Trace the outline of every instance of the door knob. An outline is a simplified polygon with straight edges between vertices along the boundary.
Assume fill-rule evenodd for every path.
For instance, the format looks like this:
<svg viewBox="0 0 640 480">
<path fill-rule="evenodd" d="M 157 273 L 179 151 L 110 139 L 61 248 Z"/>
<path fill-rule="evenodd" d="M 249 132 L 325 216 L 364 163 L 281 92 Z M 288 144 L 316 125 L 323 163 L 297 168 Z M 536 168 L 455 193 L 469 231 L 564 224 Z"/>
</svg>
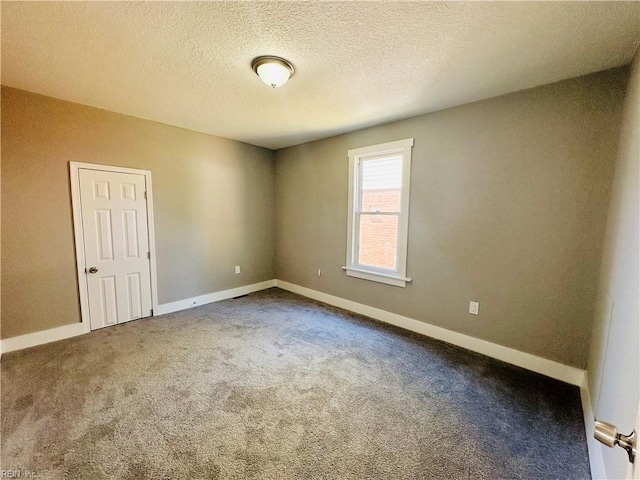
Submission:
<svg viewBox="0 0 640 480">
<path fill-rule="evenodd" d="M 90 267 L 87 271 L 88 273 L 93 274 L 97 273 L 98 272 L 98 268 L 96 267 Z"/>
<path fill-rule="evenodd" d="M 619 434 L 617 427 L 607 422 L 595 421 L 595 430 L 594 437 L 603 444 L 611 448 L 615 447 L 617 445 L 626 450 L 629 458 L 629 462 L 633 463 L 635 458 L 637 437 L 635 430 L 634 430 L 628 435 Z"/>
</svg>

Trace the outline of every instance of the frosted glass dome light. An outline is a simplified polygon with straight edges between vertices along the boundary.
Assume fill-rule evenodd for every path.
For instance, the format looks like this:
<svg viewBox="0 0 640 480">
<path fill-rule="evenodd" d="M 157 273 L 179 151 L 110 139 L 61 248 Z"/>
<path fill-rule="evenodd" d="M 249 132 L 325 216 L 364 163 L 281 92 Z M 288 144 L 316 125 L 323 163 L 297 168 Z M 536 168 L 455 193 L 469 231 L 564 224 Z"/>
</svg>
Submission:
<svg viewBox="0 0 640 480">
<path fill-rule="evenodd" d="M 283 58 L 272 56 L 262 56 L 254 59 L 252 63 L 252 68 L 264 83 L 274 88 L 284 85 L 294 73 L 294 69 L 292 64 Z"/>
</svg>

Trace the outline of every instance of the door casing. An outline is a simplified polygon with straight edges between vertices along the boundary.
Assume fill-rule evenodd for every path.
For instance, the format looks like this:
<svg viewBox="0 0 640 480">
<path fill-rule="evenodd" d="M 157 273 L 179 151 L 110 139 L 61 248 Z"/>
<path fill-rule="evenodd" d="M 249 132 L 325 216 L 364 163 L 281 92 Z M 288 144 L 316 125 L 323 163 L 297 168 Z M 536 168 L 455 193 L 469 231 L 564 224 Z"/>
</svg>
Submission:
<svg viewBox="0 0 640 480">
<path fill-rule="evenodd" d="M 84 237 L 82 225 L 80 185 L 79 170 L 82 169 L 142 175 L 145 177 L 147 192 L 147 219 L 150 259 L 151 297 L 154 316 L 158 310 L 156 254 L 151 171 L 89 163 L 75 162 L 69 162 L 70 168 L 70 179 L 76 259 L 80 302 L 81 318 L 85 333 L 91 332 L 87 276 L 84 269 L 87 267 L 84 248 Z"/>
</svg>

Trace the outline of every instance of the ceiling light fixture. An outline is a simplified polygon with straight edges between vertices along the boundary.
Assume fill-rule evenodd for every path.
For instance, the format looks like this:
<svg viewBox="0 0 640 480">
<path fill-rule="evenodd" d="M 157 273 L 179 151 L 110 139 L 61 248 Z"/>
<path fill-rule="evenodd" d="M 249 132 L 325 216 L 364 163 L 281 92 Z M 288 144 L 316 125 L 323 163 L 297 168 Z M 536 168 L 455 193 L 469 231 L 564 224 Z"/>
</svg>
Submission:
<svg viewBox="0 0 640 480">
<path fill-rule="evenodd" d="M 274 56 L 261 56 L 256 58 L 252 62 L 252 68 L 264 83 L 274 88 L 284 85 L 294 73 L 294 67 L 290 62 L 282 58 Z"/>
</svg>

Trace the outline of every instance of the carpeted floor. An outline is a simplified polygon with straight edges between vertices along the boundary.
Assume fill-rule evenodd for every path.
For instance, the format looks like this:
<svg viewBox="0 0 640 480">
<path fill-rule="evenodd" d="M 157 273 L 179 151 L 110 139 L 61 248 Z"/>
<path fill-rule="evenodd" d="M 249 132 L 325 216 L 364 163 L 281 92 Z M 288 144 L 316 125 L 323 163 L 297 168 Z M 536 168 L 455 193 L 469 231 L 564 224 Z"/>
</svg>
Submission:
<svg viewBox="0 0 640 480">
<path fill-rule="evenodd" d="M 36 472 L 38 479 L 172 479 L 291 479 L 457 479 L 472 478 L 569 479 L 590 478 L 578 388 L 280 290 L 270 290 L 185 311 L 99 330 L 87 335 L 2 356 L 1 427 L 1 469 Z"/>
</svg>

